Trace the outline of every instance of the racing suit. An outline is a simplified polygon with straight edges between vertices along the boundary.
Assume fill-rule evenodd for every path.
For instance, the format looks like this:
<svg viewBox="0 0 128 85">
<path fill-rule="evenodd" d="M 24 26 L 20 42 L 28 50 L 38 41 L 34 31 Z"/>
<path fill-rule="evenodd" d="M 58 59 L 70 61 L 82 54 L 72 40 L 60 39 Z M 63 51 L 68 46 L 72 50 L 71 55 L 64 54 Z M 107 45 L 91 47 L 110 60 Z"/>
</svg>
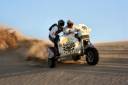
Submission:
<svg viewBox="0 0 128 85">
<path fill-rule="evenodd" d="M 70 28 L 66 27 L 64 29 L 64 33 L 65 35 L 72 34 L 72 33 L 76 35 L 74 36 L 80 41 L 81 40 L 78 35 L 79 34 L 79 30 L 74 27 Z"/>
<path fill-rule="evenodd" d="M 49 33 L 49 38 L 54 44 L 54 49 L 52 51 L 54 52 L 55 56 L 59 56 L 58 44 L 57 44 L 59 40 L 59 35 L 58 34 L 63 31 L 63 28 L 59 28 L 58 26 L 53 26 L 55 27 L 52 27 L 51 31 Z"/>
</svg>

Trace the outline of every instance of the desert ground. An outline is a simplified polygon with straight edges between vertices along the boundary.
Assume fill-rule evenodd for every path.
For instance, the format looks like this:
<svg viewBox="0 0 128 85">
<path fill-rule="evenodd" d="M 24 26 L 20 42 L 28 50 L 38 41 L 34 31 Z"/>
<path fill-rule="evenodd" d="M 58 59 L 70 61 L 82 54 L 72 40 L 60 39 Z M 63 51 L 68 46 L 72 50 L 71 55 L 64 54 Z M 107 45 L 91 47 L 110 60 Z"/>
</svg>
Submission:
<svg viewBox="0 0 128 85">
<path fill-rule="evenodd" d="M 68 61 L 63 63 L 57 63 L 57 64 L 56 68 L 50 69 L 52 68 L 48 68 L 47 61 L 47 50 L 46 50 L 48 46 L 52 46 L 52 44 L 47 41 L 39 40 L 23 37 L 14 37 L 14 39 L 11 39 L 12 37 L 9 39 L 13 41 L 11 43 L 7 43 L 8 41 L 6 40 L 7 36 L 5 36 L 3 40 L 1 38 L 0 47 L 1 45 L 0 54 L 0 85 L 128 85 L 128 41 L 107 42 L 96 43 L 94 44 L 95 46 L 98 50 L 100 55 L 100 59 L 98 64 L 95 66 L 90 66 L 86 64 L 87 63 L 81 60 L 76 62 L 72 61 Z M 27 56 L 28 57 L 36 57 L 41 59 L 42 61 L 37 62 L 33 61 L 26 61 Z M 16 34 L 14 33 L 15 36 L 17 36 Z"/>
</svg>

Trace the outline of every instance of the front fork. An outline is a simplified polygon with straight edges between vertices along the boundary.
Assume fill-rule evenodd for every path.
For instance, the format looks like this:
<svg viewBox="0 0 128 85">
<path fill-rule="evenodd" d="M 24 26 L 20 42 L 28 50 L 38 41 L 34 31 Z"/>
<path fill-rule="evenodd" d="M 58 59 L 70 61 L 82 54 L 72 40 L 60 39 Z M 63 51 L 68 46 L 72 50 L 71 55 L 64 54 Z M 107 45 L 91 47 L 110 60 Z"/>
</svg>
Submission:
<svg viewBox="0 0 128 85">
<path fill-rule="evenodd" d="M 90 40 L 85 39 L 81 39 L 81 55 L 84 55 L 85 51 L 85 50 L 88 46 L 88 45 L 90 42 Z"/>
</svg>

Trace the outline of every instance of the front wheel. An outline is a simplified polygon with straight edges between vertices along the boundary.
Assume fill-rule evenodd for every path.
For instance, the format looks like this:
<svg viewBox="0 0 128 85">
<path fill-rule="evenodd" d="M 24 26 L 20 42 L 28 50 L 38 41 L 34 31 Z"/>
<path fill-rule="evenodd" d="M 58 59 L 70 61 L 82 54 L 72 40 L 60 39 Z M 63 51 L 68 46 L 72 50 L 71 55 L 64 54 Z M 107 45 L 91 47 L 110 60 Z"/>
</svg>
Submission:
<svg viewBox="0 0 128 85">
<path fill-rule="evenodd" d="M 96 48 L 90 48 L 92 47 L 89 48 L 85 50 L 86 54 L 86 58 L 87 64 L 92 65 L 96 65 L 98 63 L 99 59 L 99 54 Z"/>
</svg>

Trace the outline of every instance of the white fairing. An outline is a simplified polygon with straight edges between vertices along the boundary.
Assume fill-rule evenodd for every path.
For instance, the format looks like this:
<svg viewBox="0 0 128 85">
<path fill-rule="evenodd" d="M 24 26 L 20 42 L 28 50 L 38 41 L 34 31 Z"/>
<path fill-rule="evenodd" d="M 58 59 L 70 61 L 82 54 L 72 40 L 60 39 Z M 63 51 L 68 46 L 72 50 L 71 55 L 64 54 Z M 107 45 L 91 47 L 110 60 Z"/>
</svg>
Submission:
<svg viewBox="0 0 128 85">
<path fill-rule="evenodd" d="M 74 28 L 78 29 L 80 34 L 78 35 L 80 36 L 85 35 L 89 35 L 91 31 L 91 29 L 85 25 L 83 24 L 77 24 L 79 25 L 74 25 Z"/>
<path fill-rule="evenodd" d="M 76 37 L 75 39 L 75 35 L 74 37 L 75 33 L 70 33 L 72 34 L 64 35 L 60 36 L 60 40 L 58 44 L 58 45 L 60 56 L 65 56 L 75 54 L 80 54 L 81 52 L 81 47 L 82 49 L 81 45 L 82 47 L 81 42 L 80 43 Z M 82 24 L 78 24 L 80 25 L 74 25 L 74 28 L 80 31 L 78 32 L 79 36 L 80 37 L 84 35 L 89 35 L 89 34 L 91 30 L 92 29 L 89 29 L 86 25 Z"/>
<path fill-rule="evenodd" d="M 79 49 L 81 49 L 81 45 L 77 38 L 74 37 L 74 34 L 70 34 L 68 35 L 64 35 L 60 37 L 60 42 L 58 43 L 59 51 L 62 57 L 63 56 L 64 56 L 72 54 L 77 54 L 75 53 L 79 54 L 81 50 Z"/>
</svg>

